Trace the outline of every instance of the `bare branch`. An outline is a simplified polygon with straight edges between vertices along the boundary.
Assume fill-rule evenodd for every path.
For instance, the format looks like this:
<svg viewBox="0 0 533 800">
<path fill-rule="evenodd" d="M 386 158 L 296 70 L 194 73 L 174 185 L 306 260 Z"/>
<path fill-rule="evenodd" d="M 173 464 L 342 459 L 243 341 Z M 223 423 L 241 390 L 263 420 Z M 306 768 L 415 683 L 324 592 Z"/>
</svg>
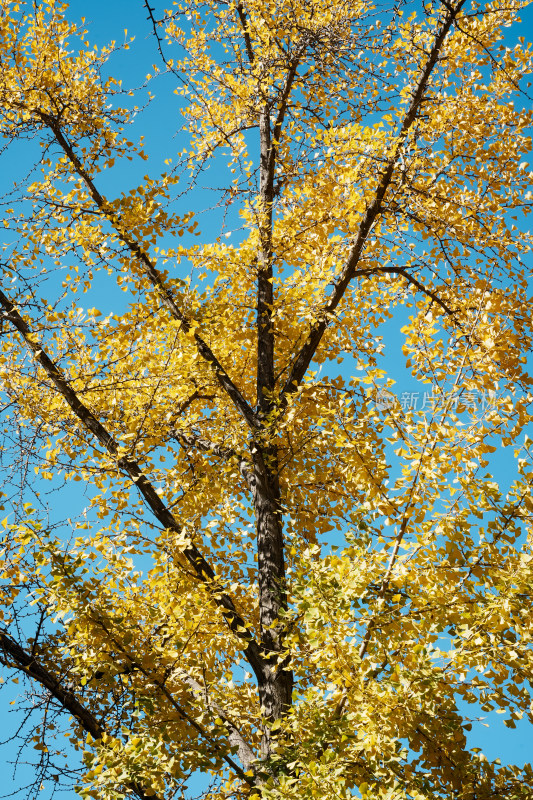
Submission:
<svg viewBox="0 0 533 800">
<path fill-rule="evenodd" d="M 90 711 L 78 701 L 73 692 L 64 688 L 60 680 L 38 662 L 33 655 L 28 654 L 5 630 L 0 629 L 0 662 L 9 667 L 19 669 L 46 688 L 55 699 L 60 703 L 64 710 L 71 714 L 83 728 L 95 740 L 101 740 L 106 731 L 102 725 Z M 158 800 L 158 796 L 151 789 L 148 794 L 138 783 L 130 784 L 131 788 L 140 800 Z"/>
</svg>

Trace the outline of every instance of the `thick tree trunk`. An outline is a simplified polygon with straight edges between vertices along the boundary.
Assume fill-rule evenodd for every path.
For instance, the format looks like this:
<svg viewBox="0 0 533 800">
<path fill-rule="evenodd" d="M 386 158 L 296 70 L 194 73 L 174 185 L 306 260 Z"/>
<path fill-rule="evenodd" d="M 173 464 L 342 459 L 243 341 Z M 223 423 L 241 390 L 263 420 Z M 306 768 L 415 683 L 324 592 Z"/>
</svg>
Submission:
<svg viewBox="0 0 533 800">
<path fill-rule="evenodd" d="M 262 430 L 253 445 L 256 482 L 255 501 L 258 558 L 259 608 L 261 635 L 261 646 L 267 659 L 268 667 L 259 686 L 260 701 L 264 711 L 265 723 L 262 741 L 262 758 L 269 758 L 271 747 L 271 735 L 269 724 L 280 718 L 291 705 L 293 677 L 283 656 L 283 623 L 279 622 L 280 612 L 287 609 L 283 534 L 275 423 L 275 369 L 274 332 L 272 322 L 273 292 L 272 233 L 272 212 L 275 153 L 271 141 L 269 104 L 265 104 L 260 116 L 260 202 L 259 215 L 260 249 L 258 256 L 257 295 L 257 411 Z"/>
<path fill-rule="evenodd" d="M 262 757 L 269 757 L 271 738 L 268 724 L 280 718 L 291 705 L 293 678 L 287 658 L 283 656 L 283 637 L 284 623 L 279 621 L 280 612 L 287 609 L 287 597 L 285 589 L 285 572 L 284 547 L 280 506 L 279 483 L 277 476 L 277 463 L 268 462 L 263 468 L 264 481 L 258 482 L 256 493 L 256 505 L 261 644 L 264 653 L 267 658 L 268 666 L 259 685 L 259 694 L 266 722 L 262 742 Z M 273 458 L 273 453 L 269 453 L 267 457 Z"/>
</svg>

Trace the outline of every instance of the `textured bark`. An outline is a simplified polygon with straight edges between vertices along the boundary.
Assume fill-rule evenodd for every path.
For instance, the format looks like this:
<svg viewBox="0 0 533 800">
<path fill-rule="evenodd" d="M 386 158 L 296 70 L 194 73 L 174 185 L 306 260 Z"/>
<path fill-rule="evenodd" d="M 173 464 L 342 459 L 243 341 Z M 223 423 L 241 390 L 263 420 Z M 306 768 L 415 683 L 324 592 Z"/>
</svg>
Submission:
<svg viewBox="0 0 533 800">
<path fill-rule="evenodd" d="M 271 734 L 268 723 L 280 719 L 290 706 L 292 698 L 293 678 L 287 658 L 283 654 L 283 622 L 279 620 L 280 614 L 288 608 L 285 584 L 284 546 L 280 505 L 279 481 L 277 475 L 277 462 L 263 466 L 263 480 L 258 482 L 256 493 L 256 511 L 261 640 L 262 649 L 270 664 L 263 680 L 259 682 L 259 694 L 267 724 L 264 729 L 262 743 L 262 756 L 267 759 L 270 754 Z M 273 453 L 268 453 L 269 458 L 273 458 Z"/>
<path fill-rule="evenodd" d="M 260 203 L 259 218 L 260 250 L 257 262 L 257 411 L 261 426 L 261 434 L 253 444 L 253 453 L 256 481 L 254 500 L 255 504 L 258 560 L 259 607 L 261 645 L 270 665 L 264 680 L 259 683 L 260 700 L 266 720 L 262 740 L 262 758 L 270 756 L 272 734 L 268 724 L 279 719 L 291 704 L 293 678 L 289 666 L 283 656 L 283 623 L 279 621 L 280 613 L 287 608 L 285 581 L 284 547 L 276 439 L 276 423 L 274 330 L 272 321 L 273 297 L 272 221 L 274 192 L 275 146 L 272 141 L 270 125 L 270 105 L 266 102 L 260 114 Z"/>
</svg>

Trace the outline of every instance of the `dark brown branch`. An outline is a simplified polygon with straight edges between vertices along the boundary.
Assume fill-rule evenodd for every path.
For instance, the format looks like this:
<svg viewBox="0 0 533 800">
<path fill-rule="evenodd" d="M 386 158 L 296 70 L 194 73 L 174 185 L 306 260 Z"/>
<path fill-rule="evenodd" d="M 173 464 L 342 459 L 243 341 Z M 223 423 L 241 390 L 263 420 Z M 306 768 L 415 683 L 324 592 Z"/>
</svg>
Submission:
<svg viewBox="0 0 533 800">
<path fill-rule="evenodd" d="M 176 71 L 169 63 L 163 51 L 163 43 L 157 29 L 159 22 L 155 19 L 154 14 L 155 9 L 150 6 L 148 0 L 144 0 L 143 6 L 148 10 L 148 19 L 151 21 L 154 35 L 156 39 L 158 51 L 162 60 L 165 65 L 173 74 L 179 76 Z"/>
<path fill-rule="evenodd" d="M 100 193 L 63 132 L 59 120 L 43 111 L 36 111 L 37 115 L 52 131 L 58 143 L 67 156 L 75 171 L 85 184 L 92 199 L 105 218 L 112 224 L 120 239 L 141 264 L 145 275 L 156 290 L 164 306 L 175 320 L 179 321 L 186 334 L 191 330 L 192 321 L 178 306 L 171 290 L 165 283 L 164 278 L 143 249 L 122 227 L 120 220 Z M 194 332 L 193 337 L 198 351 L 204 360 L 211 365 L 219 383 L 252 430 L 257 430 L 258 421 L 254 412 L 206 342 L 198 333 Z"/>
<path fill-rule="evenodd" d="M 241 0 L 238 0 L 236 4 L 237 13 L 242 27 L 246 50 L 249 62 L 253 64 L 255 60 L 249 30 L 247 26 L 247 19 Z"/>
<path fill-rule="evenodd" d="M 287 74 L 285 84 L 281 96 L 279 109 L 273 129 L 273 136 L 272 151 L 274 157 L 276 153 L 288 105 L 288 101 L 300 62 L 301 54 L 303 50 L 303 45 L 300 45 L 297 55 L 293 58 Z"/>
<path fill-rule="evenodd" d="M 272 227 L 273 223 L 274 181 L 279 142 L 290 95 L 296 75 L 300 58 L 299 53 L 290 63 L 283 88 L 280 95 L 278 113 L 272 129 L 270 119 L 271 106 L 269 102 L 264 103 L 260 116 L 260 198 L 261 202 L 260 217 L 260 235 L 261 251 L 258 258 L 257 291 L 257 404 L 259 417 L 265 419 L 273 408 L 273 394 L 275 382 L 274 361 L 274 333 L 272 323 L 273 301 Z"/>
<path fill-rule="evenodd" d="M 284 653 L 284 627 L 279 621 L 283 610 L 287 608 L 285 561 L 277 446 L 275 442 L 275 419 L 272 414 L 275 409 L 275 339 L 272 319 L 273 309 L 273 251 L 272 247 L 274 179 L 279 140 L 290 94 L 297 71 L 298 61 L 296 56 L 289 65 L 284 85 L 278 96 L 279 107 L 276 121 L 272 127 L 270 117 L 274 101 L 264 100 L 259 119 L 260 145 L 259 188 L 259 249 L 257 257 L 257 367 L 256 381 L 258 417 L 263 427 L 262 435 L 255 440 L 252 451 L 255 483 L 253 493 L 256 522 L 259 598 L 259 614 L 262 650 L 271 656 L 275 670 L 258 689 L 267 724 L 263 728 L 261 750 L 263 758 L 269 758 L 275 735 L 268 724 L 282 717 L 291 706 L 292 700 L 293 677 L 288 658 Z"/>
<path fill-rule="evenodd" d="M 59 702 L 63 709 L 71 714 L 87 733 L 95 740 L 101 740 L 105 732 L 104 727 L 88 709 L 78 701 L 73 692 L 64 688 L 59 679 L 41 665 L 34 656 L 29 654 L 11 637 L 4 630 L 0 630 L 0 662 L 8 667 L 20 669 L 27 675 L 42 685 Z M 130 784 L 131 788 L 140 800 L 158 800 L 158 796 L 152 792 L 148 794 L 137 784 Z"/>
<path fill-rule="evenodd" d="M 116 461 L 118 468 L 130 477 L 156 518 L 165 529 L 171 530 L 181 535 L 182 528 L 162 500 L 135 460 L 123 453 L 123 449 L 89 409 L 81 401 L 57 365 L 52 361 L 18 312 L 9 298 L 0 290 L 0 304 L 4 309 L 4 316 L 22 336 L 26 345 L 32 353 L 35 360 L 40 365 L 70 408 L 86 429 L 90 431 Z M 258 680 L 262 680 L 268 667 L 264 662 L 259 648 L 243 619 L 237 611 L 231 598 L 223 589 L 212 568 L 195 545 L 190 541 L 183 545 L 182 553 L 197 577 L 207 588 L 213 600 L 221 611 L 230 629 L 244 644 L 243 651 Z"/>
<path fill-rule="evenodd" d="M 405 268 L 399 267 L 379 267 L 372 269 L 366 269 L 358 270 L 354 273 L 354 277 L 364 276 L 369 277 L 378 274 L 397 274 L 403 277 L 409 284 L 413 286 L 419 291 L 427 296 L 438 305 L 451 317 L 455 320 L 457 313 L 442 300 L 436 292 L 426 287 L 416 278 L 408 272 Z"/>
<path fill-rule="evenodd" d="M 371 230 L 382 209 L 384 199 L 391 182 L 410 129 L 417 117 L 431 74 L 437 63 L 443 43 L 466 0 L 460 0 L 456 7 L 450 7 L 448 16 L 437 35 L 417 87 L 402 123 L 395 147 L 379 180 L 373 199 L 362 218 L 356 238 L 341 273 L 333 285 L 333 290 L 329 298 L 324 304 L 322 309 L 295 361 L 282 391 L 282 403 L 286 404 L 288 396 L 298 389 L 320 343 L 326 329 L 356 272 Z"/>
<path fill-rule="evenodd" d="M 433 303 L 441 307 L 446 314 L 452 319 L 457 328 L 465 337 L 468 342 L 473 346 L 481 348 L 487 355 L 488 353 L 486 346 L 465 329 L 465 327 L 458 318 L 458 311 L 453 309 L 434 291 L 425 286 L 404 268 L 400 267 L 377 267 L 379 268 L 357 270 L 354 276 L 372 276 L 380 273 L 391 274 L 397 274 L 403 277 L 407 283 L 413 286 L 419 291 L 431 299 Z"/>
<path fill-rule="evenodd" d="M 458 30 L 478 45 L 486 54 L 489 58 L 494 68 L 502 72 L 516 91 L 526 97 L 528 100 L 532 101 L 532 96 L 522 89 L 517 81 L 514 80 L 507 70 L 493 55 L 489 48 L 476 36 L 470 31 L 466 31 L 461 25 L 457 25 Z"/>
</svg>

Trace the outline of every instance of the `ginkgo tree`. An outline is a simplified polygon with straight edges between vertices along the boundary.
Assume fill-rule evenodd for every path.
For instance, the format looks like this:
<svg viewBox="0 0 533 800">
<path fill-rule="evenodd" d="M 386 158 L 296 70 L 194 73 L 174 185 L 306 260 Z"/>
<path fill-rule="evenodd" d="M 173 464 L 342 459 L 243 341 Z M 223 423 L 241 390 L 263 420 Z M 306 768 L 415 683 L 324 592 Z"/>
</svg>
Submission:
<svg viewBox="0 0 533 800">
<path fill-rule="evenodd" d="M 0 92 L 2 157 L 17 161 L 16 180 L 4 180 L 1 324 L 3 503 L 0 656 L 7 688 L 14 677 L 26 690 L 26 742 L 38 752 L 36 781 L 53 789 L 72 778 L 83 798 L 180 798 L 205 775 L 205 798 L 381 798 L 390 800 L 531 798 L 533 769 L 486 759 L 467 734 L 478 715 L 499 711 L 510 728 L 533 722 L 533 609 L 531 380 L 526 363 L 533 331 L 528 262 L 533 244 L 523 222 L 530 207 L 528 79 L 533 51 L 524 41 L 510 48 L 505 37 L 524 3 L 514 0 L 399 0 L 391 5 L 350 0 L 194 0 L 144 9 L 155 65 L 138 95 L 113 68 L 116 44 L 95 49 L 74 10 L 55 0 L 3 1 L 0 19 Z M 176 132 L 161 175 L 140 141 L 127 128 L 153 86 L 169 88 L 182 114 L 164 119 Z M 422 410 L 401 407 L 383 358 L 392 324 L 402 331 L 405 366 L 428 391 Z M 491 475 L 496 450 L 505 452 L 505 486 Z M 222 187 L 206 199 L 206 169 L 213 164 Z M 123 290 L 112 314 L 97 308 L 117 285 Z M 127 184 L 143 158 L 148 175 Z"/>
</svg>

